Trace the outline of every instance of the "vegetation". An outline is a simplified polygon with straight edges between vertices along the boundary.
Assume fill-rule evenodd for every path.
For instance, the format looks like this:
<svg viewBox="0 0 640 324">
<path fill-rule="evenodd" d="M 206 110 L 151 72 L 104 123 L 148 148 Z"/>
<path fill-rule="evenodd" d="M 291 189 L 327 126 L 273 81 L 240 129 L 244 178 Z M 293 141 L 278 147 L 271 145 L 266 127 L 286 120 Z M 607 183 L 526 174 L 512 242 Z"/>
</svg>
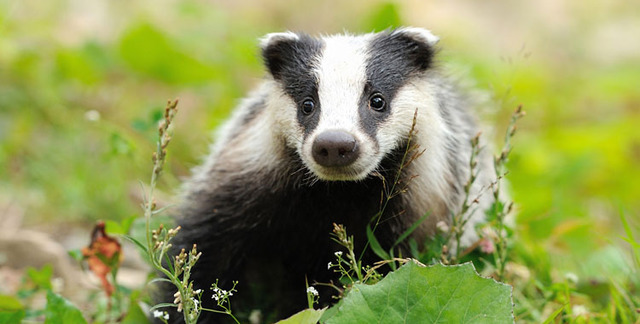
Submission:
<svg viewBox="0 0 640 324">
<path fill-rule="evenodd" d="M 528 115 L 520 121 L 505 175 L 514 204 L 517 226 L 496 249 L 496 255 L 472 253 L 454 262 L 473 261 L 481 275 L 499 274 L 501 280 L 513 286 L 514 315 L 517 322 L 609 322 L 638 323 L 640 319 L 640 199 L 640 92 L 640 56 L 625 44 L 610 45 L 605 36 L 637 29 L 637 6 L 631 2 L 607 5 L 591 0 L 567 6 L 557 19 L 541 26 L 534 10 L 524 13 L 513 5 L 511 13 L 478 11 L 472 4 L 437 8 L 410 3 L 355 2 L 336 8 L 305 4 L 233 5 L 229 3 L 211 4 L 197 1 L 117 3 L 27 0 L 0 2 L 0 214 L 17 205 L 24 211 L 24 227 L 48 232 L 61 242 L 77 228 L 88 234 L 97 220 L 105 220 L 109 235 L 130 233 L 138 242 L 147 242 L 139 205 L 144 204 L 138 180 L 147 178 L 159 120 L 164 118 L 162 101 L 169 97 L 181 97 L 181 112 L 174 125 L 177 132 L 167 156 L 164 176 L 157 181 L 156 197 L 160 206 L 170 205 L 173 191 L 208 147 L 210 130 L 216 127 L 262 74 L 256 39 L 267 32 L 292 28 L 326 33 L 343 31 L 366 32 L 404 24 L 422 24 L 442 36 L 441 64 L 475 83 L 471 86 L 487 99 L 484 121 L 496 128 L 496 135 L 484 134 L 500 146 L 511 110 L 522 102 Z M 25 270 L 23 280 L 16 289 L 0 284 L 0 321 L 68 316 L 78 319 L 76 308 L 59 294 L 51 268 Z M 83 290 L 63 296 L 78 305 L 85 319 L 96 322 L 138 322 L 145 316 L 136 301 L 145 300 L 145 287 L 127 288 L 114 283 L 117 302 L 107 303 L 99 284 L 89 296 Z M 352 278 L 367 279 L 366 265 L 358 265 Z M 513 31 L 506 47 L 495 34 L 504 35 L 506 29 Z M 474 23 L 498 20 L 501 25 L 473 25 L 464 18 Z M 160 219 L 151 223 L 153 229 L 162 221 L 168 234 L 169 223 Z M 345 271 L 355 271 L 346 255 Z M 432 20 L 416 20 L 414 11 Z M 0 256 L 0 270 L 7 265 Z M 437 18 L 443 14 L 451 24 Z M 66 244 L 71 250 L 82 246 Z M 317 12 L 310 21 L 308 12 Z"/>
</svg>

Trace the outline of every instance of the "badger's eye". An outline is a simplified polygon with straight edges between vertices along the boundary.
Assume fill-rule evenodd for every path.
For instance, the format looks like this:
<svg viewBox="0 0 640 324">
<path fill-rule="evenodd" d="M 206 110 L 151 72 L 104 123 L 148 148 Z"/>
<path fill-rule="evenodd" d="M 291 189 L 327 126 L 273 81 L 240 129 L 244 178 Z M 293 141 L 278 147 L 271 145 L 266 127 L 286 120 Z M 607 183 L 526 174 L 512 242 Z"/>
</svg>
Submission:
<svg viewBox="0 0 640 324">
<path fill-rule="evenodd" d="M 301 109 L 304 114 L 308 115 L 312 113 L 314 111 L 315 107 L 315 102 L 311 99 L 307 99 L 305 100 L 304 100 L 301 106 Z"/>
<path fill-rule="evenodd" d="M 370 108 L 376 111 L 383 111 L 386 107 L 386 103 L 383 97 L 379 94 L 375 94 L 370 98 L 369 105 Z"/>
</svg>

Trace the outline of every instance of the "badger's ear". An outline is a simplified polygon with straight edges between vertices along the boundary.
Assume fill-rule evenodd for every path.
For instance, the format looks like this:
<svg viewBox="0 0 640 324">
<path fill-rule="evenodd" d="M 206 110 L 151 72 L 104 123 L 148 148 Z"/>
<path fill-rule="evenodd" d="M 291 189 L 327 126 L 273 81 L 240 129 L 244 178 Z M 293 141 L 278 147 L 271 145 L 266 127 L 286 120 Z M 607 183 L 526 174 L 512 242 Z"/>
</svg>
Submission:
<svg viewBox="0 0 640 324">
<path fill-rule="evenodd" d="M 410 61 L 408 62 L 421 71 L 426 70 L 431 64 L 436 51 L 435 46 L 440 39 L 428 30 L 421 28 L 407 27 L 394 30 L 381 37 L 378 46 L 385 47 L 388 52 L 392 52 Z"/>
<path fill-rule="evenodd" d="M 280 79 L 282 70 L 295 47 L 295 42 L 299 41 L 299 36 L 292 32 L 285 32 L 281 33 L 269 33 L 260 40 L 260 44 L 262 51 L 262 56 L 266 67 L 274 79 Z"/>
<path fill-rule="evenodd" d="M 287 72 L 300 68 L 308 68 L 321 47 L 320 42 L 307 35 L 290 32 L 284 32 L 282 33 L 272 33 L 267 35 L 260 40 L 260 44 L 262 49 L 262 56 L 265 64 L 270 74 L 277 80 L 281 80 Z"/>
<path fill-rule="evenodd" d="M 404 27 L 394 31 L 393 34 L 400 34 L 409 37 L 413 38 L 416 42 L 421 42 L 429 46 L 434 46 L 438 43 L 440 38 L 436 36 L 430 31 L 426 29 L 422 28 L 412 27 Z"/>
</svg>

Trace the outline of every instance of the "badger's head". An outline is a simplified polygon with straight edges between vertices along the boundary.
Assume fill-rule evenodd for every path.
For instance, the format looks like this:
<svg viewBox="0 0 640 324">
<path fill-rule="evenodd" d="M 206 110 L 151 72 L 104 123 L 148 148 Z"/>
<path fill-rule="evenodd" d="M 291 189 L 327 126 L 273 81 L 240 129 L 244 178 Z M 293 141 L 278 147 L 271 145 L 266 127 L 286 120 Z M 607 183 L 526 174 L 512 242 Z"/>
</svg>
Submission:
<svg viewBox="0 0 640 324">
<path fill-rule="evenodd" d="M 405 28 L 360 36 L 341 35 L 317 38 L 292 32 L 269 34 L 262 41 L 263 58 L 276 90 L 266 100 L 275 122 L 277 130 L 284 137 L 287 146 L 295 149 L 305 166 L 316 177 L 323 180 L 362 180 L 378 168 L 385 157 L 405 142 L 411 128 L 414 112 L 422 107 L 435 105 L 434 100 L 424 85 L 425 74 L 431 65 L 434 52 L 434 45 L 439 39 L 426 30 L 417 28 Z"/>
</svg>

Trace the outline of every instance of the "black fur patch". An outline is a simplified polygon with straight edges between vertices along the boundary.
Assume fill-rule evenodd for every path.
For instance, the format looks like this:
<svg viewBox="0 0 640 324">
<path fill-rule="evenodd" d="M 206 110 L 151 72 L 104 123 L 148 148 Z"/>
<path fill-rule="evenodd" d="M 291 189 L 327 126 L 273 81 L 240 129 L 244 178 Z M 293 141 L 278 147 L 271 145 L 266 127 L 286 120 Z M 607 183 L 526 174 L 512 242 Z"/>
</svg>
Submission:
<svg viewBox="0 0 640 324">
<path fill-rule="evenodd" d="M 369 57 L 366 67 L 367 84 L 360 100 L 359 114 L 363 128 L 372 138 L 376 134 L 378 125 L 385 120 L 393 108 L 391 104 L 398 90 L 415 76 L 430 67 L 435 53 L 434 48 L 425 42 L 401 31 L 386 31 L 378 34 L 371 42 L 368 49 Z M 373 111 L 367 107 L 371 96 L 376 93 L 380 93 L 387 103 L 387 109 L 382 112 Z"/>
<path fill-rule="evenodd" d="M 305 276 L 309 283 L 337 281 L 337 275 L 326 267 L 329 262 L 335 262 L 334 252 L 342 250 L 330 237 L 333 223 L 344 224 L 349 234 L 355 237 L 357 254 L 366 246 L 366 226 L 380 208 L 380 195 L 384 187 L 380 178 L 370 177 L 360 182 L 342 182 L 318 181 L 311 185 L 304 185 L 304 174 L 290 172 L 302 166 L 295 152 L 290 151 L 291 164 L 276 174 L 215 175 L 222 185 L 213 192 L 205 190 L 190 193 L 189 200 L 182 205 L 180 223 L 182 230 L 175 240 L 175 252 L 182 248 L 190 249 L 192 243 L 196 243 L 199 250 L 204 251 L 191 278 L 198 285 L 193 289 L 202 289 L 207 297 L 202 299 L 203 307 L 216 308 L 209 287 L 218 277 L 220 287 L 224 289 L 231 287 L 231 280 L 239 280 L 238 292 L 233 298 L 234 314 L 244 316 L 252 309 L 257 308 L 277 314 L 275 318 L 265 318 L 265 321 L 274 321 L 306 308 L 305 287 Z M 376 236 L 386 250 L 400 234 L 409 226 L 404 217 L 392 217 L 403 213 L 401 199 L 392 199 L 376 232 Z M 383 175 L 390 184 L 397 171 L 404 148 L 390 154 L 382 163 Z M 336 292 L 319 286 L 322 305 L 332 302 L 330 296 Z M 201 318 L 205 322 L 224 322 L 225 318 L 204 311 Z M 378 259 L 368 250 L 362 264 L 371 264 Z M 173 291 L 167 291 L 166 301 L 171 300 Z"/>
<path fill-rule="evenodd" d="M 298 34 L 298 39 L 277 39 L 270 43 L 264 48 L 262 53 L 266 66 L 273 78 L 281 84 L 285 92 L 291 97 L 298 107 L 297 117 L 299 122 L 304 128 L 305 135 L 311 132 L 317 126 L 319 119 L 320 103 L 318 99 L 318 76 L 312 71 L 316 67 L 324 45 L 322 41 L 311 37 L 305 34 Z M 312 99 L 315 103 L 315 111 L 311 114 L 307 115 L 302 112 L 300 108 L 302 104 L 307 99 Z"/>
</svg>

